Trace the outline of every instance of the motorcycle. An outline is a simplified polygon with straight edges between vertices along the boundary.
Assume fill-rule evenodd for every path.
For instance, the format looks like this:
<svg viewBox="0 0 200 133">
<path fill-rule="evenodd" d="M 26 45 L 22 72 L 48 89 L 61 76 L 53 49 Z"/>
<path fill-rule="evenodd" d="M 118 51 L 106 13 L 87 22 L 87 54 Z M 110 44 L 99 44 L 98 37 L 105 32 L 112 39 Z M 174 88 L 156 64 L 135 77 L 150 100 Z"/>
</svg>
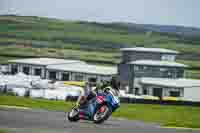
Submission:
<svg viewBox="0 0 200 133">
<path fill-rule="evenodd" d="M 97 94 L 97 96 L 93 98 L 89 101 L 88 100 L 88 104 L 84 106 L 80 106 L 79 108 L 74 107 L 68 114 L 68 120 L 72 122 L 76 122 L 80 120 L 87 120 L 92 121 L 97 124 L 103 123 L 104 121 L 108 119 L 117 108 L 119 108 L 120 104 L 119 98 L 114 95 L 113 92 L 108 89 L 102 93 Z"/>
</svg>

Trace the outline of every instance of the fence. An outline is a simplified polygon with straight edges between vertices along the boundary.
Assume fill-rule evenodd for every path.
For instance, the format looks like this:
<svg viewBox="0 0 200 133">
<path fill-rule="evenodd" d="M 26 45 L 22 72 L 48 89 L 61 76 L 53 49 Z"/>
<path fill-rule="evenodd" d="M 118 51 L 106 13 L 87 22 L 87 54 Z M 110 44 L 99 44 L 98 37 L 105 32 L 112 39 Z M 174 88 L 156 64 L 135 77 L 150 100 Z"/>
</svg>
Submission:
<svg viewBox="0 0 200 133">
<path fill-rule="evenodd" d="M 178 105 L 193 106 L 199 106 L 200 108 L 200 102 L 186 101 L 177 101 L 161 100 L 157 100 L 143 99 L 127 98 L 121 97 L 120 99 L 121 103 L 125 103 L 136 104 L 153 104 L 168 105 Z"/>
<path fill-rule="evenodd" d="M 162 100 L 164 101 L 158 100 L 142 99 L 129 98 L 121 97 L 120 100 L 121 103 L 136 104 L 152 104 L 167 105 L 172 105 L 187 106 L 195 106 L 199 107 L 198 106 L 200 107 L 200 102 L 186 101 L 176 101 Z M 77 99 L 77 97 L 72 97 L 68 96 L 66 99 L 66 101 L 76 101 Z"/>
</svg>

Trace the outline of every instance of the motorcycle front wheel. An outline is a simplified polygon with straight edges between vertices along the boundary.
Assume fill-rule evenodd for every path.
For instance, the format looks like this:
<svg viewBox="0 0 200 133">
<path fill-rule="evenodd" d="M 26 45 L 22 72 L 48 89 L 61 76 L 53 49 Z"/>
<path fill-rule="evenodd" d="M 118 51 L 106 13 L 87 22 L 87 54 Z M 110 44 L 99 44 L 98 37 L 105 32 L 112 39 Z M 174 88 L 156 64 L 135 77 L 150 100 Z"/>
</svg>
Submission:
<svg viewBox="0 0 200 133">
<path fill-rule="evenodd" d="M 98 124 L 102 123 L 109 118 L 112 113 L 112 111 L 108 105 L 103 105 L 99 107 L 93 117 L 93 119 L 94 123 Z"/>
</svg>

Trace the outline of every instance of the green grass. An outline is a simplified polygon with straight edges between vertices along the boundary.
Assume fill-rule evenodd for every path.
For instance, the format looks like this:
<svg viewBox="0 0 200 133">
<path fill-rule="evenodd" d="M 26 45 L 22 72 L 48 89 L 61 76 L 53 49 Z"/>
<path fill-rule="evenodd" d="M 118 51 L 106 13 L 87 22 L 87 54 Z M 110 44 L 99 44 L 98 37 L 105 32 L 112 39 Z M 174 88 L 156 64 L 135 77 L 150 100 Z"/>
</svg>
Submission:
<svg viewBox="0 0 200 133">
<path fill-rule="evenodd" d="M 132 120 L 138 120 L 147 122 L 151 122 L 160 123 L 161 125 L 168 126 L 186 127 L 191 128 L 200 128 L 200 117 L 199 112 L 200 114 L 200 107 L 180 106 L 156 105 L 136 104 L 122 104 L 119 110 L 118 110 L 112 115 L 115 117 L 119 117 L 126 118 Z M 41 99 L 32 99 L 21 97 L 10 96 L 4 95 L 0 95 L 0 105 L 20 106 L 34 108 L 39 108 L 51 110 L 60 110 L 64 111 L 68 110 L 72 107 L 72 103 L 70 102 L 58 101 L 53 101 Z"/>
<path fill-rule="evenodd" d="M 129 119 L 138 120 L 149 122 L 154 122 L 162 124 L 160 125 L 169 126 L 184 127 L 193 128 L 200 128 L 200 119 L 199 112 L 200 114 L 200 109 L 199 107 L 179 106 L 158 105 L 152 105 L 136 104 L 130 105 L 132 104 L 123 104 L 119 110 L 113 115 L 116 117 L 124 117 Z"/>
<path fill-rule="evenodd" d="M 189 69 L 186 69 L 185 73 L 186 71 L 186 78 L 199 79 L 200 79 L 200 61 L 195 61 L 197 60 L 193 61 L 195 60 L 180 60 L 176 61 L 187 65 L 188 65 Z"/>
<path fill-rule="evenodd" d="M 21 58 L 34 57 L 46 57 L 61 58 L 74 59 L 86 61 L 91 62 L 102 62 L 113 64 L 117 64 L 115 63 L 119 62 L 119 53 L 101 52 L 102 51 L 97 52 L 93 51 L 85 51 L 69 49 L 65 49 L 47 48 L 38 48 L 26 47 L 15 45 L 11 45 L 13 46 L 1 46 L 0 49 L 0 62 L 5 61 L 9 59 Z"/>
<path fill-rule="evenodd" d="M 199 79 L 200 79 L 200 70 L 186 70 L 186 78 Z"/>
<path fill-rule="evenodd" d="M 8 62 L 8 60 L 17 59 L 16 57 L 2 56 L 0 56 L 0 64 L 7 64 Z"/>
<path fill-rule="evenodd" d="M 188 60 L 178 60 L 178 62 L 188 65 L 189 67 L 196 68 L 200 68 L 200 61 Z"/>
<path fill-rule="evenodd" d="M 0 128 L 0 133 L 7 133 L 9 132 L 5 129 Z"/>
<path fill-rule="evenodd" d="M 0 94 L 0 105 L 16 106 L 27 107 L 38 109 L 42 109 L 55 110 L 61 110 L 66 111 L 66 110 L 71 108 L 74 105 L 71 102 L 57 101 L 41 99 L 31 99 L 22 97 L 10 96 Z"/>
</svg>

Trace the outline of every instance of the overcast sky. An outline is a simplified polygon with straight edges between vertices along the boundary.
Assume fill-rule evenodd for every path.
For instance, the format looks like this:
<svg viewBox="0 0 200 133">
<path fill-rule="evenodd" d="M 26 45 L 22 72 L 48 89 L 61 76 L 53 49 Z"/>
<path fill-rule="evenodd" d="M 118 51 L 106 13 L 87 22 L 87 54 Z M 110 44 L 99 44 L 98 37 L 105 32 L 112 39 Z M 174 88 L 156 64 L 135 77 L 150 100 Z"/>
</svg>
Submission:
<svg viewBox="0 0 200 133">
<path fill-rule="evenodd" d="M 0 14 L 12 14 L 27 15 L 42 16 L 59 18 L 69 20 L 82 20 L 102 22 L 130 22 L 141 23 L 154 24 L 177 25 L 182 25 L 187 26 L 200 27 L 200 0 L 0 0 Z"/>
</svg>

